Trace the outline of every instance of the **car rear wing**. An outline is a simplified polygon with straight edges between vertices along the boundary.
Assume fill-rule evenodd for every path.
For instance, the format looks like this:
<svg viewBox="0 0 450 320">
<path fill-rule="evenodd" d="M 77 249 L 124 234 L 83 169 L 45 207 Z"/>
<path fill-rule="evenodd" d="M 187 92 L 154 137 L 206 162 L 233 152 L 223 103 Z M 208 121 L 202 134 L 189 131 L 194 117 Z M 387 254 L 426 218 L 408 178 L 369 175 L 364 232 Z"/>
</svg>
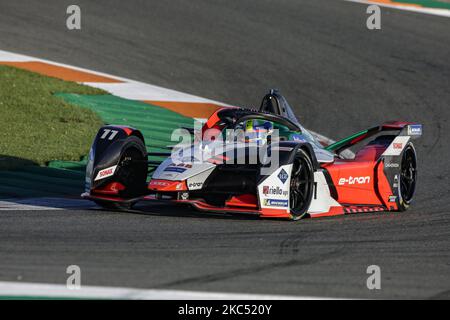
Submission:
<svg viewBox="0 0 450 320">
<path fill-rule="evenodd" d="M 348 137 L 338 141 L 324 148 L 329 151 L 334 152 L 338 154 L 344 150 L 351 147 L 356 144 L 361 142 L 383 131 L 399 131 L 398 136 L 408 136 L 413 139 L 422 136 L 422 125 L 417 123 L 407 122 L 393 121 L 395 122 L 388 122 L 381 125 L 370 128 L 356 133 Z"/>
</svg>

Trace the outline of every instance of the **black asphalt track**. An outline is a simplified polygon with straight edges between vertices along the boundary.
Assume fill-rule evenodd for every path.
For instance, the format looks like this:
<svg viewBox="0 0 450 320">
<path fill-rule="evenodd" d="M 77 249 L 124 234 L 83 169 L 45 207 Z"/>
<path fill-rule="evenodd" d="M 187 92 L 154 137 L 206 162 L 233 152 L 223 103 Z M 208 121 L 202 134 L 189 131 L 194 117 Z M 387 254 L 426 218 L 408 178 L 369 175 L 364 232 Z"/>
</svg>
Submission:
<svg viewBox="0 0 450 320">
<path fill-rule="evenodd" d="M 83 284 L 117 286 L 362 298 L 450 298 L 449 134 L 450 94 L 450 19 L 441 17 L 382 8 L 382 30 L 370 31 L 366 28 L 366 6 L 338 0 L 222 1 L 77 1 L 82 11 L 82 31 L 70 31 L 65 28 L 66 8 L 72 1 L 12 1 L 0 0 L 0 49 L 26 54 L 118 75 L 238 105 L 256 106 L 268 88 L 277 87 L 285 94 L 305 126 L 337 140 L 361 129 L 392 119 L 417 121 L 424 124 L 424 137 L 415 143 L 419 154 L 420 180 L 414 205 L 409 212 L 371 214 L 290 222 L 221 217 L 212 215 L 197 215 L 188 209 L 161 205 L 144 207 L 146 213 L 119 213 L 99 211 L 13 211 L 0 213 L 0 281 L 65 283 L 65 268 L 72 263 L 81 266 Z M 380 266 L 382 274 L 382 290 L 369 291 L 366 287 L 366 267 L 373 264 Z"/>
</svg>

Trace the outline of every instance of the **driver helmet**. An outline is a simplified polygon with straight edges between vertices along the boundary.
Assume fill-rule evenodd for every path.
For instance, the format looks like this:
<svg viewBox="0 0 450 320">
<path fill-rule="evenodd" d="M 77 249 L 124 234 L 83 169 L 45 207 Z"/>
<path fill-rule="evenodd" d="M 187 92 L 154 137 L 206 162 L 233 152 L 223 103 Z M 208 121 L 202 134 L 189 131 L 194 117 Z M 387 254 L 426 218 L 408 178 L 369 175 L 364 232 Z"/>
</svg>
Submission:
<svg viewBox="0 0 450 320">
<path fill-rule="evenodd" d="M 263 144 L 267 142 L 267 137 L 272 134 L 273 130 L 273 123 L 269 121 L 263 120 L 247 120 L 245 124 L 245 138 L 247 142 L 257 143 L 258 145 Z"/>
</svg>

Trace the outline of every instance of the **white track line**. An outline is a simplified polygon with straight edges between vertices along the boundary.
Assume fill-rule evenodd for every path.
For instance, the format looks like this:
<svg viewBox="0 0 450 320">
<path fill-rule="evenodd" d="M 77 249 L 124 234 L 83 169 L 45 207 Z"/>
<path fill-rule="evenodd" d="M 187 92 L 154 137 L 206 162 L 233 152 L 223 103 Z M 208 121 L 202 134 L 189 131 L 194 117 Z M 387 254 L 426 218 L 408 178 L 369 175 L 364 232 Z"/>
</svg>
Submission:
<svg viewBox="0 0 450 320">
<path fill-rule="evenodd" d="M 32 210 L 55 210 L 78 209 L 86 209 L 95 208 L 96 206 L 92 203 L 88 201 L 80 199 L 62 198 L 52 198 L 38 198 L 16 199 L 6 199 L 0 200 L 0 211 L 9 211 Z"/>
<path fill-rule="evenodd" d="M 382 7 L 384 7 L 396 9 L 413 12 L 420 13 L 435 15 L 445 17 L 450 17 L 450 10 L 444 9 L 435 8 L 417 7 L 409 6 L 400 4 L 394 4 L 382 3 L 374 1 L 358 0 L 344 0 L 346 1 L 359 3 L 369 5 L 373 4 L 378 5 Z"/>
<path fill-rule="evenodd" d="M 112 287 L 84 286 L 77 290 L 69 289 L 64 285 L 33 283 L 5 282 L 0 282 L 0 297 L 61 298 L 101 299 L 116 299 L 139 300 L 313 300 L 334 299 L 332 298 L 327 298 L 308 296 L 275 295 L 259 294 L 231 293 L 208 292 L 179 290 L 149 289 L 143 289 Z"/>
</svg>

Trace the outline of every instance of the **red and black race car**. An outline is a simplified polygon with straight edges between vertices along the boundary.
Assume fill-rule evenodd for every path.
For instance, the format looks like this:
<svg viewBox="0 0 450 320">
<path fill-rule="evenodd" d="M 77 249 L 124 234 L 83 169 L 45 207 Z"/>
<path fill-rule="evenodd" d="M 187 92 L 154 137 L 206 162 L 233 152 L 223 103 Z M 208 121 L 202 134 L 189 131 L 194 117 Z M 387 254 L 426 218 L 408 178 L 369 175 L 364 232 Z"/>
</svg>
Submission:
<svg viewBox="0 0 450 320">
<path fill-rule="evenodd" d="M 188 204 L 201 211 L 248 214 L 271 218 L 284 218 L 296 220 L 306 216 L 317 217 L 363 212 L 386 211 L 404 211 L 409 207 L 415 192 L 417 177 L 417 163 L 416 152 L 412 140 L 422 135 L 422 126 L 416 123 L 396 121 L 383 124 L 357 133 L 325 147 L 299 123 L 286 99 L 274 89 L 263 98 L 260 110 L 226 107 L 216 111 L 202 126 L 200 130 L 186 129 L 188 138 L 181 144 L 168 148 L 168 153 L 147 153 L 143 136 L 139 130 L 129 127 L 108 125 L 100 129 L 91 148 L 86 175 L 86 189 L 82 196 L 106 208 L 128 209 L 139 200 L 165 200 Z M 355 150 L 351 157 L 343 155 L 343 151 Z"/>
</svg>

